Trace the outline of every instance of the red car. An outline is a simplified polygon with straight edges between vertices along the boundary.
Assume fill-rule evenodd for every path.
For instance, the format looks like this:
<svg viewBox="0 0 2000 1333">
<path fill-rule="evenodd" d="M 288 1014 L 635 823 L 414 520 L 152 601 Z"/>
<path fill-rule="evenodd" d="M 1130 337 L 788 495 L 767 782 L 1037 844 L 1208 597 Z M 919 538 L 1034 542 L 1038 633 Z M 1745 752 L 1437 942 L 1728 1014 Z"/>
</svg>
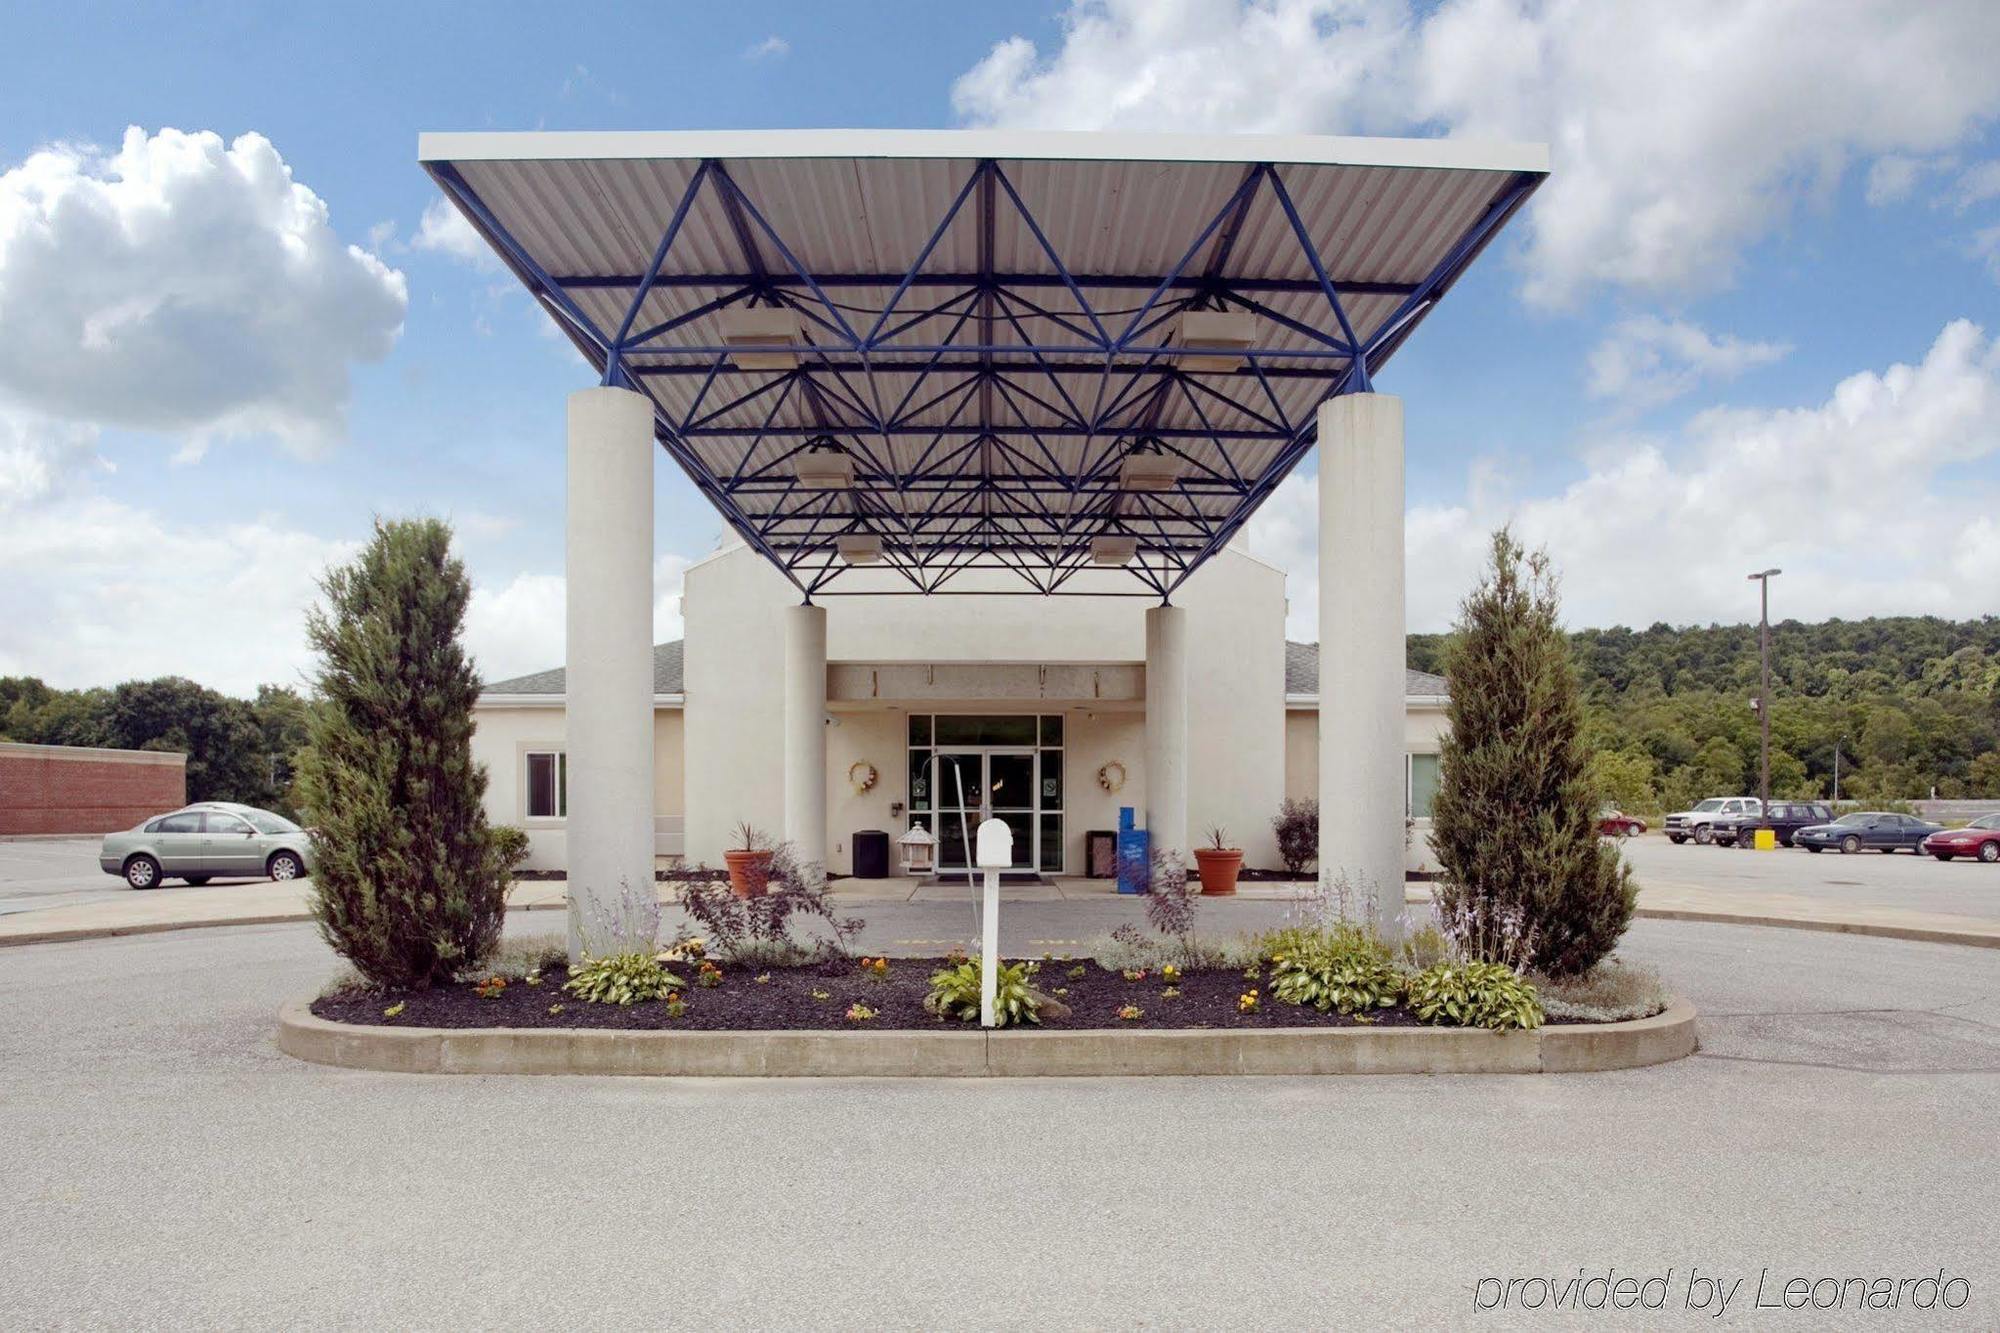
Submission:
<svg viewBox="0 0 2000 1333">
<path fill-rule="evenodd" d="M 1614 808 L 1606 808 L 1600 812 L 1597 823 L 1597 830 L 1601 836 L 1614 837 L 1629 837 L 1646 832 L 1648 827 L 1644 820 L 1636 816 L 1627 815 Z"/>
<path fill-rule="evenodd" d="M 1964 827 L 1939 831 L 1928 836 L 1921 845 L 1921 850 L 1944 862 L 1958 856 L 1975 857 L 1985 863 L 2000 862 L 2000 814 L 1982 816 Z"/>
</svg>

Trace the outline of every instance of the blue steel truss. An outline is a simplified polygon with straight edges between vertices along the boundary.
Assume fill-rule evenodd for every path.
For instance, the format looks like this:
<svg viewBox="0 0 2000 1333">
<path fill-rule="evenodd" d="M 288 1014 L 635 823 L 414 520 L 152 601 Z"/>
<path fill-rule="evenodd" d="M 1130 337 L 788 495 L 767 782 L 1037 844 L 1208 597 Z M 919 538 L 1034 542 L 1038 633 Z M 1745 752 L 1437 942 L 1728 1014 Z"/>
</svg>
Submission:
<svg viewBox="0 0 2000 1333">
<path fill-rule="evenodd" d="M 701 162 L 666 221 L 646 271 L 632 275 L 556 276 L 543 269 L 448 162 L 425 168 L 600 373 L 602 383 L 636 390 L 654 401 L 656 440 L 737 532 L 812 601 L 851 568 L 834 554 L 838 537 L 865 532 L 881 539 L 882 565 L 900 574 L 913 594 L 946 592 L 967 569 L 1006 569 L 1043 595 L 1071 592 L 1100 534 L 1134 538 L 1139 554 L 1125 569 L 1140 587 L 1123 595 L 1167 600 L 1206 559 L 1220 551 L 1316 442 L 1317 411 L 1286 412 L 1275 384 L 1310 380 L 1318 400 L 1371 388 L 1375 374 L 1540 182 L 1538 174 L 1513 175 L 1429 275 L 1413 284 L 1342 280 L 1328 270 L 1276 164 L 1255 163 L 1164 274 L 1073 274 L 997 160 L 976 162 L 915 258 L 903 273 L 813 273 L 719 159 Z M 798 316 L 801 339 L 789 348 L 795 367 L 761 372 L 741 368 L 728 345 L 667 343 L 664 336 L 733 306 L 781 306 Z M 1251 346 L 1234 371 L 1192 370 L 1181 363 L 1205 352 L 1172 343 L 1171 326 L 1185 310 L 1240 309 L 1304 339 L 1307 346 Z M 1312 279 L 1228 277 L 1225 263 L 1246 216 L 1262 194 L 1277 202 Z M 669 275 L 662 271 L 697 199 L 706 189 L 721 204 L 743 261 L 740 271 Z M 1000 208 L 1015 214 L 1054 273 L 995 272 L 993 234 Z M 1135 451 L 1178 454 L 1184 474 L 1170 492 L 1126 492 L 1118 485 L 1121 462 Z M 802 489 L 791 467 L 799 453 L 833 449 L 851 458 L 855 482 L 846 490 Z M 979 228 L 979 270 L 933 274 L 925 264 L 962 216 Z M 719 293 L 670 319 L 642 327 L 639 316 L 653 292 L 677 287 Z M 1392 316 L 1361 338 L 1345 305 L 1357 296 L 1400 298 Z M 614 329 L 592 318 L 574 294 L 609 289 L 633 293 Z M 1303 294 L 1324 298 L 1324 319 L 1318 324 L 1273 310 L 1267 298 Z M 1090 294 L 1111 289 L 1151 293 L 1135 309 L 1099 309 Z M 670 411 L 659 389 L 675 379 L 697 384 L 685 410 Z M 892 289 L 879 308 L 862 308 L 833 294 L 855 288 Z M 1198 426 L 1158 424 L 1167 403 L 1180 402 Z M 883 371 L 913 377 L 893 402 L 883 396 Z M 1249 445 L 1276 452 L 1254 471 L 1237 461 Z M 738 461 L 714 468 L 700 451 L 727 444 Z M 923 442 L 913 464 L 897 466 L 897 441 Z M 1037 340 L 1028 321 L 1061 330 L 1063 343 Z M 1064 377 L 1088 377 L 1089 402 L 1070 392 Z M 787 405 L 802 405 L 810 421 L 779 423 Z M 1224 409 L 1249 425 L 1213 426 Z M 725 424 L 749 410 L 759 425 Z M 911 333 L 949 321 L 942 336 Z M 1078 444 L 1067 465 L 1058 442 Z"/>
</svg>

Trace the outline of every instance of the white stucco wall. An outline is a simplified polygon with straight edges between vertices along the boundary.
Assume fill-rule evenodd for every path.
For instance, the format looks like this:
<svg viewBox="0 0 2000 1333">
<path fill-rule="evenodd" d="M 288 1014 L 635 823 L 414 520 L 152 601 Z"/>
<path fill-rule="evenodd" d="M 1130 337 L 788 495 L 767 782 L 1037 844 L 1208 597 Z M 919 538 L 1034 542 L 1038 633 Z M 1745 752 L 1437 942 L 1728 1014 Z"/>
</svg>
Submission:
<svg viewBox="0 0 2000 1333">
<path fill-rule="evenodd" d="M 566 820 L 526 818 L 526 753 L 532 750 L 564 750 L 567 736 L 566 711 L 562 706 L 495 706 L 482 704 L 475 709 L 475 729 L 471 744 L 473 759 L 487 768 L 488 785 L 484 806 L 489 824 L 512 824 L 528 832 L 531 850 L 526 869 L 563 869 L 566 865 Z M 657 707 L 654 713 L 655 811 L 657 825 L 663 835 L 672 832 L 683 813 L 683 720 L 679 708 Z"/>
<path fill-rule="evenodd" d="M 1319 717 L 1312 708 L 1290 708 L 1285 718 L 1285 797 L 1301 799 L 1318 799 Z M 1438 754 L 1448 724 L 1444 707 L 1435 704 L 1413 704 L 1406 710 L 1404 728 L 1405 749 L 1408 754 Z M 1429 819 L 1416 820 L 1405 858 L 1409 870 L 1431 871 L 1437 868 L 1428 843 Z"/>
<path fill-rule="evenodd" d="M 1122 672 L 994 673 L 990 680 L 967 679 L 960 707 L 931 689 L 902 688 L 923 700 L 882 699 L 887 708 L 944 712 L 1053 711 L 1102 704 L 1083 692 L 1105 687 L 1127 696 L 1145 656 L 1144 600 L 1023 596 L 932 596 L 828 597 L 828 661 L 838 663 L 1119 665 Z M 739 820 L 774 831 L 782 817 L 782 615 L 799 595 L 772 567 L 746 547 L 732 545 L 690 568 L 684 585 L 688 855 L 715 862 Z M 1234 547 L 1213 558 L 1176 597 L 1189 613 L 1189 825 L 1191 836 L 1221 823 L 1243 847 L 1252 865 L 1271 864 L 1276 852 L 1268 824 L 1284 792 L 1284 582 L 1282 572 Z M 851 810 L 845 806 L 845 769 L 857 758 L 868 758 L 887 774 L 884 758 L 856 753 L 841 727 L 829 736 L 829 868 L 838 874 L 849 862 L 848 836 L 859 827 L 889 827 L 886 800 L 904 798 L 900 773 L 896 794 Z M 1082 829 L 1115 826 L 1115 805 L 1108 820 L 1068 811 L 1069 865 L 1082 866 Z M 1120 756 L 1135 778 L 1120 803 L 1143 804 L 1142 746 L 1134 740 Z M 1101 758 L 1083 767 L 1071 758 L 1066 789 L 1086 799 Z M 965 590 L 1014 587 L 1001 575 L 967 573 L 958 586 Z M 883 689 L 895 691 L 900 673 L 884 671 Z M 852 697 L 852 683 L 844 679 L 835 693 Z"/>
</svg>

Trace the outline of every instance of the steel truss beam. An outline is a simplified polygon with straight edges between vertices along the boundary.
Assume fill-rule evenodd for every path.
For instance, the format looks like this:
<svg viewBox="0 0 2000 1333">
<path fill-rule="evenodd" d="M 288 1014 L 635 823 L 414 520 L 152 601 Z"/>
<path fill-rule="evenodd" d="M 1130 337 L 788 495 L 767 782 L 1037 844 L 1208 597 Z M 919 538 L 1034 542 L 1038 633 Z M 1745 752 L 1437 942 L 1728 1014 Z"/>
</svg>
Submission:
<svg viewBox="0 0 2000 1333">
<path fill-rule="evenodd" d="M 702 161 L 667 218 L 644 273 L 553 276 L 541 269 L 450 164 L 426 164 L 441 188 L 598 370 L 604 384 L 636 389 L 654 401 L 656 439 L 737 532 L 806 597 L 842 595 L 835 537 L 863 531 L 882 538 L 883 565 L 918 595 L 943 591 L 969 570 L 1006 571 L 1035 594 L 1171 597 L 1201 564 L 1222 549 L 1316 441 L 1317 410 L 1287 410 L 1275 385 L 1312 382 L 1314 400 L 1370 389 L 1375 374 L 1540 182 L 1531 174 L 1514 177 L 1432 272 L 1413 284 L 1335 278 L 1342 256 L 1320 254 L 1276 164 L 1253 164 L 1164 275 L 1073 273 L 998 162 L 975 163 L 909 267 L 901 273 L 814 273 L 720 160 Z M 740 304 L 786 307 L 802 321 L 794 368 L 747 372 L 713 336 L 677 345 L 668 336 Z M 1236 308 L 1303 340 L 1303 346 L 1260 342 L 1233 371 L 1190 371 L 1181 362 L 1207 353 L 1175 344 L 1167 330 L 1184 310 Z M 1227 277 L 1227 261 L 1250 211 L 1266 197 L 1280 210 L 1311 279 Z M 742 255 L 740 273 L 670 273 L 682 227 L 704 189 L 718 200 Z M 1140 553 L 1124 571 L 1140 588 L 1113 595 L 1079 585 L 1095 535 L 1134 537 Z M 789 462 L 805 449 L 832 446 L 855 459 L 855 485 L 836 492 L 800 490 Z M 1188 465 L 1181 483 L 1163 493 L 1121 491 L 1119 462 L 1140 449 L 1178 454 Z M 993 233 L 1002 211 L 1017 219 L 1054 273 L 996 271 Z M 978 229 L 978 271 L 926 271 L 926 265 L 955 224 Z M 1347 306 L 1357 298 L 1397 297 L 1394 313 L 1361 334 Z M 1274 310 L 1263 297 L 1318 295 L 1327 326 Z M 627 292 L 611 329 L 579 304 L 577 293 Z M 671 412 L 657 391 L 693 378 L 700 384 L 682 410 Z M 658 295 L 712 292 L 689 309 L 659 309 Z M 892 371 L 910 378 L 890 403 L 879 375 Z M 1169 401 L 1199 425 L 1159 425 Z M 887 294 L 855 302 L 833 294 L 873 288 Z M 1077 379 L 1094 384 L 1087 402 L 1071 391 Z M 778 420 L 788 407 L 812 420 Z"/>
</svg>

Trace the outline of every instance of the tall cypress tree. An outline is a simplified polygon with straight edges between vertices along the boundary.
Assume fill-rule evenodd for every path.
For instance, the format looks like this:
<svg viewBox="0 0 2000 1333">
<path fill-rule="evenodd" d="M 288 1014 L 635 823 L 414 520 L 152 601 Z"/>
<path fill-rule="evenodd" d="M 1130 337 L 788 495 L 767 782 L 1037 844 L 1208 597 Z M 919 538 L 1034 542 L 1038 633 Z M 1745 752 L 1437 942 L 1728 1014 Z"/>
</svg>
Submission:
<svg viewBox="0 0 2000 1333">
<path fill-rule="evenodd" d="M 314 835 L 313 911 L 321 936 L 372 983 L 426 989 L 489 957 L 503 925 L 509 866 L 483 816 L 486 771 L 471 760 L 472 712 L 480 684 L 459 638 L 471 588 L 463 566 L 450 552 L 450 528 L 440 520 L 376 521 L 373 539 L 352 564 L 330 570 L 321 582 L 326 604 L 308 616 L 308 637 L 321 658 L 307 746 L 299 756 L 299 801 Z"/>
<path fill-rule="evenodd" d="M 1558 624 L 1558 589 L 1545 552 L 1528 554 L 1504 527 L 1492 539 L 1492 567 L 1464 603 L 1447 654 L 1449 732 L 1442 742 L 1440 784 L 1434 801 L 1432 839 L 1442 873 L 1437 888 L 1440 912 L 1479 953 L 1526 955 L 1512 958 L 1556 976 L 1581 975 L 1612 950 L 1632 917 L 1636 890 L 1617 850 L 1598 837 L 1588 751 L 1581 740 L 1582 704 L 1567 638 Z"/>
</svg>

